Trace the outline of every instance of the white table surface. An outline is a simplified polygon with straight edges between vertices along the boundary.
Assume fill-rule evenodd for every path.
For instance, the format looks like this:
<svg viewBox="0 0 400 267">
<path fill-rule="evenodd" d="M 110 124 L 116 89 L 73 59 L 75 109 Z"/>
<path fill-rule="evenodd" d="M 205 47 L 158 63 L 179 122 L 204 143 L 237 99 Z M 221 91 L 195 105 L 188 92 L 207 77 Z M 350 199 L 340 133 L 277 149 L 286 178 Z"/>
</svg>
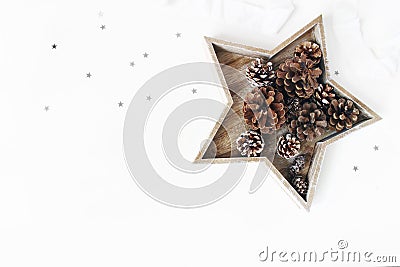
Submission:
<svg viewBox="0 0 400 267">
<path fill-rule="evenodd" d="M 266 247 L 284 250 L 323 250 L 337 247 L 338 239 L 347 240 L 351 249 L 373 251 L 377 254 L 388 255 L 399 253 L 400 152 L 398 109 L 400 105 L 400 21 L 398 1 L 287 1 L 278 6 L 271 1 L 262 4 L 251 1 L 154 1 L 40 1 L 3 1 L 0 15 L 0 266 L 260 266 L 268 264 L 259 261 L 257 254 Z M 247 194 L 253 171 L 249 170 L 235 190 L 219 202 L 199 209 L 178 209 L 165 206 L 148 197 L 134 183 L 125 165 L 122 147 L 122 132 L 126 109 L 135 92 L 143 83 L 162 70 L 183 63 L 210 60 L 203 35 L 266 48 L 272 48 L 322 13 L 324 17 L 331 70 L 338 70 L 340 74 L 335 79 L 379 114 L 383 120 L 354 133 L 330 146 L 327 150 L 311 213 L 299 209 L 270 176 L 256 194 Z M 197 145 L 206 135 L 205 130 L 194 137 L 196 146 L 189 148 L 188 154 L 195 154 Z M 181 39 L 175 37 L 176 32 L 182 33 Z M 118 107 L 119 100 L 125 104 L 122 108 Z M 94 76 L 85 78 L 88 71 Z M 360 171 L 352 171 L 356 164 Z M 141 55 L 149 52 L 148 59 Z M 99 29 L 104 23 L 106 30 Z"/>
</svg>

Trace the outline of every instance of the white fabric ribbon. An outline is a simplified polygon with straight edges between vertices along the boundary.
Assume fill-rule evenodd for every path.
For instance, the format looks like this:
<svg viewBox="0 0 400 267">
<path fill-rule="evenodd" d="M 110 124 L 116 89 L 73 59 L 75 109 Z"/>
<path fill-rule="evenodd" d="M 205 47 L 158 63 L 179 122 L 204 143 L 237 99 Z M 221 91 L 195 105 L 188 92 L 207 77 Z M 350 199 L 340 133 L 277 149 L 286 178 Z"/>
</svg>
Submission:
<svg viewBox="0 0 400 267">
<path fill-rule="evenodd" d="M 240 27 L 251 30 L 257 29 L 260 33 L 265 34 L 277 33 L 285 23 L 293 12 L 294 8 L 291 0 L 244 0 L 176 0 L 174 1 L 168 1 L 168 6 L 175 8 L 179 8 L 183 12 L 189 12 L 196 15 L 223 21 L 225 23 L 231 25 L 240 25 Z"/>
<path fill-rule="evenodd" d="M 372 55 L 388 70 L 393 74 L 399 71 L 400 67 L 400 17 L 397 12 L 400 8 L 400 1 L 382 0 L 378 2 L 374 0 L 363 0 L 356 4 L 351 2 L 338 2 L 333 13 L 335 34 L 349 45 L 353 43 L 359 47 L 363 46 L 369 49 Z"/>
</svg>

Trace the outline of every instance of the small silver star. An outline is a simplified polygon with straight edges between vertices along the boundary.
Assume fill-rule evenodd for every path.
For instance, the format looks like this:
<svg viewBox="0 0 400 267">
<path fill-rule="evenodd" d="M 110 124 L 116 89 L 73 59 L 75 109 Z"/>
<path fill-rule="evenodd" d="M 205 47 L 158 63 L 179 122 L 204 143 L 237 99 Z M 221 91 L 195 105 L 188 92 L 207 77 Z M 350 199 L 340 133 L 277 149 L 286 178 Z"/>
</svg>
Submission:
<svg viewBox="0 0 400 267">
<path fill-rule="evenodd" d="M 125 104 L 120 101 L 118 104 L 119 107 L 123 107 L 123 104 Z"/>
<path fill-rule="evenodd" d="M 197 93 L 197 89 L 193 88 L 192 91 L 193 94 L 196 94 Z"/>
<path fill-rule="evenodd" d="M 131 63 L 130 61 L 130 66 L 133 67 L 134 67 L 135 63 L 132 61 Z"/>
<path fill-rule="evenodd" d="M 91 78 L 92 74 L 90 72 L 86 74 L 87 79 L 88 78 Z"/>
<path fill-rule="evenodd" d="M 103 30 L 107 27 L 105 25 L 101 25 L 100 29 L 101 28 Z"/>
<path fill-rule="evenodd" d="M 180 38 L 181 37 L 181 33 L 177 33 L 175 34 L 177 38 Z"/>
<path fill-rule="evenodd" d="M 376 145 L 373 147 L 375 151 L 378 151 L 379 149 L 380 148 Z"/>
<path fill-rule="evenodd" d="M 146 52 L 143 54 L 144 58 L 146 58 L 150 55 Z"/>
<path fill-rule="evenodd" d="M 44 110 L 47 112 L 48 110 L 49 112 L 49 106 L 45 106 Z"/>
<path fill-rule="evenodd" d="M 333 73 L 338 76 L 339 75 L 339 71 L 337 70 Z"/>
<path fill-rule="evenodd" d="M 56 43 L 55 45 L 54 43 L 52 46 L 52 49 L 56 49 L 57 47 Z"/>
<path fill-rule="evenodd" d="M 354 166 L 353 169 L 355 172 L 358 171 L 358 167 L 356 166 Z"/>
<path fill-rule="evenodd" d="M 148 101 L 150 101 L 152 99 L 151 96 L 147 96 L 146 99 Z"/>
<path fill-rule="evenodd" d="M 101 11 L 99 11 L 98 15 L 99 17 L 103 17 L 104 13 Z"/>
</svg>

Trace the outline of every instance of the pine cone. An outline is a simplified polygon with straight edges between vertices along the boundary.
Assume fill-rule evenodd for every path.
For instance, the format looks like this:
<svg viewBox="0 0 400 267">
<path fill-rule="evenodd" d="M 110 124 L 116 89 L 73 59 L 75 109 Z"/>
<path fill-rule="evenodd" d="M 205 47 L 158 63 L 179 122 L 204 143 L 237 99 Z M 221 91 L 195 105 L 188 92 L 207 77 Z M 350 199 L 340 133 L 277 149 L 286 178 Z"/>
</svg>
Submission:
<svg viewBox="0 0 400 267">
<path fill-rule="evenodd" d="M 284 105 L 283 94 L 273 87 L 271 86 L 267 86 L 265 87 L 257 87 L 247 94 L 243 106 L 243 111 L 245 122 L 254 130 L 260 129 L 261 133 L 266 134 L 270 134 L 281 127 L 286 121 L 285 114 L 285 109 Z"/>
<path fill-rule="evenodd" d="M 314 62 L 314 65 L 318 64 L 320 62 L 322 55 L 322 53 L 319 45 L 316 43 L 308 41 L 306 41 L 296 46 L 294 55 L 300 57 L 304 54 L 306 57 Z"/>
<path fill-rule="evenodd" d="M 311 141 L 322 134 L 327 126 L 326 116 L 320 108 L 319 110 L 315 103 L 310 102 L 304 103 L 297 119 L 292 120 L 289 126 L 290 133 L 296 133 L 298 138 L 302 141 L 304 140 Z"/>
<path fill-rule="evenodd" d="M 352 101 L 344 98 L 337 99 L 332 100 L 329 107 L 327 111 L 329 118 L 329 124 L 334 127 L 337 131 L 341 131 L 345 128 L 348 129 L 352 128 L 353 124 L 357 121 L 360 111 L 356 107 Z"/>
<path fill-rule="evenodd" d="M 296 176 L 305 166 L 305 156 L 303 155 L 299 155 L 294 159 L 293 164 L 289 167 L 289 171 L 292 176 Z"/>
<path fill-rule="evenodd" d="M 317 79 L 322 73 L 322 70 L 318 67 L 314 67 L 314 63 L 311 59 L 307 59 L 306 55 L 304 54 L 300 57 L 296 56 L 293 58 L 287 59 L 284 63 L 280 64 L 279 68 L 276 73 L 277 77 L 276 81 L 277 85 L 284 88 L 288 95 L 288 96 L 292 97 L 297 96 L 301 98 L 309 98 L 313 95 L 314 91 L 319 85 Z"/>
<path fill-rule="evenodd" d="M 294 176 L 292 180 L 292 185 L 299 194 L 304 198 L 306 197 L 308 190 L 309 184 L 307 179 L 302 177 L 303 176 L 296 175 L 298 176 Z"/>
<path fill-rule="evenodd" d="M 286 110 L 287 115 L 286 115 L 288 119 L 294 119 L 298 117 L 298 113 L 300 112 L 302 107 L 300 99 L 296 97 L 289 99 L 287 105 L 286 103 L 287 108 L 287 112 Z"/>
<path fill-rule="evenodd" d="M 293 157 L 298 154 L 298 152 L 300 149 L 300 142 L 296 137 L 296 136 L 289 134 L 284 135 L 286 136 L 281 136 L 278 141 L 277 146 L 277 154 L 282 157 L 288 159 Z"/>
<path fill-rule="evenodd" d="M 336 96 L 334 92 L 334 88 L 328 84 L 320 84 L 316 90 L 315 91 L 314 95 L 317 105 L 325 110 L 328 108 L 332 100 L 336 98 Z"/>
<path fill-rule="evenodd" d="M 241 134 L 236 141 L 237 145 L 237 149 L 240 151 L 241 155 L 249 157 L 254 157 L 259 156 L 264 147 L 264 141 L 261 135 L 255 131 L 248 131 L 246 132 Z"/>
<path fill-rule="evenodd" d="M 276 76 L 274 71 L 273 68 L 272 62 L 267 62 L 263 59 L 257 58 L 256 60 L 252 61 L 248 67 L 246 69 L 246 76 L 248 80 L 251 84 L 252 85 L 256 87 L 259 86 L 266 86 L 271 85 L 275 83 Z"/>
</svg>

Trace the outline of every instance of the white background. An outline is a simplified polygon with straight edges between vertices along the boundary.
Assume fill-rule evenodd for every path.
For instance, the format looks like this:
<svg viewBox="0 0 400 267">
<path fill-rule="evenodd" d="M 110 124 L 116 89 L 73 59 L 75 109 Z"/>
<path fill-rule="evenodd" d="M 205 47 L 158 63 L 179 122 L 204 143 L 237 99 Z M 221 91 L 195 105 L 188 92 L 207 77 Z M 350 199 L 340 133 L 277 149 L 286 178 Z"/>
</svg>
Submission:
<svg viewBox="0 0 400 267">
<path fill-rule="evenodd" d="M 337 247 L 337 240 L 346 239 L 353 250 L 369 250 L 382 255 L 397 255 L 400 262 L 399 197 L 399 143 L 400 21 L 398 1 L 286 1 L 282 3 L 246 1 L 157 1 L 149 4 L 144 1 L 3 1 L 0 11 L 0 266 L 260 266 L 270 264 L 258 261 L 258 253 L 268 245 L 270 249 L 293 250 L 327 250 Z M 330 146 L 327 150 L 311 213 L 299 209 L 270 176 L 257 194 L 249 195 L 248 190 L 253 173 L 249 171 L 235 190 L 219 202 L 203 208 L 186 210 L 167 207 L 151 199 L 135 185 L 125 165 L 122 146 L 122 133 L 125 113 L 131 99 L 143 83 L 162 70 L 183 63 L 210 60 L 203 35 L 265 48 L 272 48 L 322 13 L 326 28 L 330 68 L 341 73 L 334 79 L 366 103 L 384 119 L 377 123 L 354 133 Z M 353 165 L 359 166 L 359 171 L 353 172 Z M 53 43 L 58 44 L 57 49 L 50 49 Z M 119 100 L 125 104 L 122 108 L 118 107 Z M 379 150 L 374 152 L 373 145 L 379 146 Z M 183 33 L 176 39 L 175 32 Z M 94 76 L 85 78 L 89 71 Z M 148 59 L 141 55 L 149 52 Z M 199 90 L 198 97 L 206 94 Z M 201 140 L 191 140 L 200 145 Z M 106 30 L 99 29 L 104 23 Z"/>
</svg>

